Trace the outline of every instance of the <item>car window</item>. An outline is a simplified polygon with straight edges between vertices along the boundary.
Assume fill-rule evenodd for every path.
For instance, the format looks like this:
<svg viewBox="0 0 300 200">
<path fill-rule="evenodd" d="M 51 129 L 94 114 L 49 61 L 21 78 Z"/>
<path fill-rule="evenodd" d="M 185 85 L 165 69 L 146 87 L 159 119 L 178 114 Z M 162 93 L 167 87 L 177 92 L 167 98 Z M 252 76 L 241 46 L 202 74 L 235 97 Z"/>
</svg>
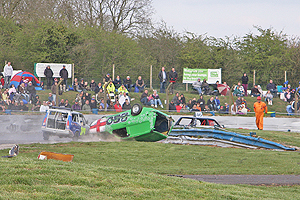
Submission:
<svg viewBox="0 0 300 200">
<path fill-rule="evenodd" d="M 184 118 L 183 117 L 177 125 L 186 126 L 184 125 L 189 126 L 193 125 L 193 121 L 195 120 L 192 119 Z"/>
<path fill-rule="evenodd" d="M 79 124 L 80 122 L 81 126 L 85 126 L 86 122 L 84 116 L 81 114 L 79 114 Z"/>
<path fill-rule="evenodd" d="M 48 115 L 47 124 L 47 128 L 55 128 L 55 121 L 56 111 L 50 111 Z"/>
<path fill-rule="evenodd" d="M 79 123 L 78 114 L 72 113 L 72 121 L 75 122 Z"/>
</svg>

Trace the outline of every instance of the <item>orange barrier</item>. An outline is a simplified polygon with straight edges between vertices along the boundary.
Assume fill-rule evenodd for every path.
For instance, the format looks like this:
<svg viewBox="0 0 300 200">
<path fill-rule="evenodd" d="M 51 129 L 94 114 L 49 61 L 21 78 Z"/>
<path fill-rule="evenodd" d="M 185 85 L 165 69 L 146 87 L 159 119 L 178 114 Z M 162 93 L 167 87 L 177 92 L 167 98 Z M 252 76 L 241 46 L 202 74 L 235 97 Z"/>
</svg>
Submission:
<svg viewBox="0 0 300 200">
<path fill-rule="evenodd" d="M 50 152 L 41 152 L 38 157 L 38 159 L 44 160 L 45 159 L 50 159 L 61 160 L 65 162 L 71 162 L 73 159 L 74 155 L 69 154 L 65 154 Z"/>
</svg>

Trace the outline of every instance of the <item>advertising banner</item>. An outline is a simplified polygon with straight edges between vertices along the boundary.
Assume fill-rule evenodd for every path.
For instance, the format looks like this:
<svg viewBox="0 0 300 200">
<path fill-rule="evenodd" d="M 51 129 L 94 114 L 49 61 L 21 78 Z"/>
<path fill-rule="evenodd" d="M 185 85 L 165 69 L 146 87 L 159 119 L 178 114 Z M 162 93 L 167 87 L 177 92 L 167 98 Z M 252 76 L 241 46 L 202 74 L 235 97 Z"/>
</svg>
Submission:
<svg viewBox="0 0 300 200">
<path fill-rule="evenodd" d="M 199 78 L 201 79 L 201 83 L 205 78 L 209 84 L 213 84 L 217 82 L 215 81 L 219 81 L 221 84 L 221 68 L 219 69 L 196 69 L 184 68 L 183 71 L 183 83 L 191 83 L 195 82 Z"/>
<path fill-rule="evenodd" d="M 68 78 L 72 78 L 72 64 L 68 64 L 54 63 L 35 63 L 34 66 L 34 75 L 37 77 L 45 77 L 44 72 L 44 71 L 48 65 L 49 65 L 53 72 L 53 77 L 60 77 L 59 74 L 60 70 L 64 67 L 62 66 L 65 65 L 68 72 Z"/>
</svg>

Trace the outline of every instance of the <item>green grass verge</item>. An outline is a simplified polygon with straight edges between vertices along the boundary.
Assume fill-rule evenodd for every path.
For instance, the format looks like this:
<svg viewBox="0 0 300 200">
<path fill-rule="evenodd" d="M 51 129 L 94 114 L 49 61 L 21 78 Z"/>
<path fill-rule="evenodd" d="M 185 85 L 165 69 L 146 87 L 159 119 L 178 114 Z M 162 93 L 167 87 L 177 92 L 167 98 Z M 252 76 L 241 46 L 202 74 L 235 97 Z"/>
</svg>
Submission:
<svg viewBox="0 0 300 200">
<path fill-rule="evenodd" d="M 190 145 L 180 145 L 157 143 L 133 142 L 89 142 L 85 143 L 77 142 L 62 144 L 41 144 L 21 145 L 20 154 L 13 159 L 0 158 L 1 177 L 0 184 L 0 199 L 106 199 L 297 199 L 300 191 L 300 186 L 273 186 L 223 185 L 207 183 L 175 177 L 165 176 L 179 174 L 300 174 L 299 152 L 242 149 L 232 148 L 224 148 Z M 51 151 L 59 153 L 75 154 L 73 162 L 69 163 L 53 160 L 41 161 L 36 158 L 41 151 Z M 257 135 L 263 135 L 267 138 L 277 133 L 277 141 L 290 143 L 293 145 L 297 144 L 298 137 L 291 141 L 294 133 L 270 132 L 260 131 Z M 7 150 L 1 150 L 0 155 L 7 155 Z"/>
</svg>

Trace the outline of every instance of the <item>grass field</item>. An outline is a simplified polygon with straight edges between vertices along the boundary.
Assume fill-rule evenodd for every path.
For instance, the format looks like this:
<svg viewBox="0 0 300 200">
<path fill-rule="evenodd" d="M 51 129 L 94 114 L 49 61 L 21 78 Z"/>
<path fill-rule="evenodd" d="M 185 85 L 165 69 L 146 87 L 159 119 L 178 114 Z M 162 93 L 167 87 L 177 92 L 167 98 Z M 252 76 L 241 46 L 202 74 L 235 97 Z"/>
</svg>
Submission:
<svg viewBox="0 0 300 200">
<path fill-rule="evenodd" d="M 260 186 L 238 185 L 220 185 L 179 178 L 165 175 L 194 174 L 300 174 L 300 161 L 299 152 L 242 149 L 234 148 L 224 148 L 190 145 L 179 145 L 159 143 L 131 142 L 91 142 L 85 143 L 73 142 L 61 144 L 41 144 L 21 145 L 19 155 L 11 159 L 0 158 L 1 177 L 0 184 L 0 199 L 299 199 L 300 186 Z M 258 131 L 258 135 L 268 139 L 273 138 L 284 144 L 299 146 L 299 136 L 295 133 L 285 132 Z M 75 154 L 73 162 L 69 163 L 53 160 L 40 161 L 36 158 L 41 151 L 51 151 L 59 153 Z M 0 155 L 7 155 L 7 150 L 1 150 Z"/>
</svg>

